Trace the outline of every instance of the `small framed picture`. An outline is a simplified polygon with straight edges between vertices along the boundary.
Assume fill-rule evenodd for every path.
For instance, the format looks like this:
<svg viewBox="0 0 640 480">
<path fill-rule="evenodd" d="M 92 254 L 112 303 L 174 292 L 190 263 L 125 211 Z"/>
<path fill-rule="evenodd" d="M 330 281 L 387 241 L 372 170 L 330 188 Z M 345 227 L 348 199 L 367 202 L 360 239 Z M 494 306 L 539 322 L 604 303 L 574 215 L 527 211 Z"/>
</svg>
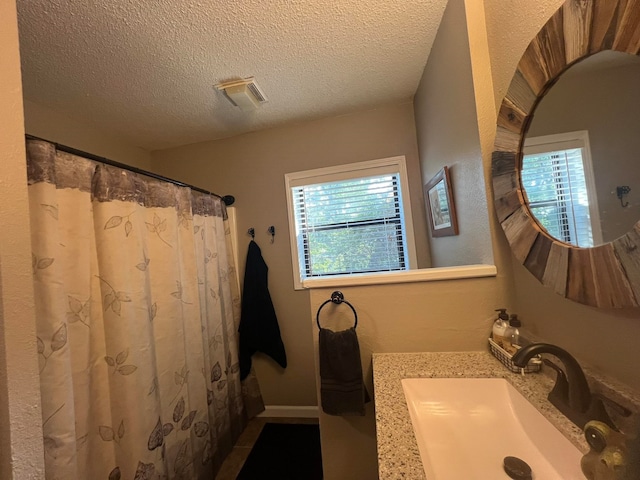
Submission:
<svg viewBox="0 0 640 480">
<path fill-rule="evenodd" d="M 455 207 L 453 199 L 449 170 L 446 165 L 430 180 L 425 184 L 424 189 L 427 213 L 428 214 L 431 231 L 433 237 L 451 236 L 458 234 L 458 228 Z"/>
</svg>

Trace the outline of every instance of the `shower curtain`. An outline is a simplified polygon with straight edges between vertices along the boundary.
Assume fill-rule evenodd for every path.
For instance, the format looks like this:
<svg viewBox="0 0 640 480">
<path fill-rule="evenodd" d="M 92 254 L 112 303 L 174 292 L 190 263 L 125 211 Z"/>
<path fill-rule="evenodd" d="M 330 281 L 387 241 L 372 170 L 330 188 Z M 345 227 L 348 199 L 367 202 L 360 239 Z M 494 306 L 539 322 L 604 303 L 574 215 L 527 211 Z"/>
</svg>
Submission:
<svg viewBox="0 0 640 480">
<path fill-rule="evenodd" d="M 46 473 L 46 479 L 75 480 L 212 479 L 248 420 L 264 408 L 254 374 L 240 383 L 237 342 L 239 303 L 225 207 L 219 198 L 56 150 L 55 146 L 44 141 L 28 140 L 27 149 L 34 278 Z"/>
</svg>

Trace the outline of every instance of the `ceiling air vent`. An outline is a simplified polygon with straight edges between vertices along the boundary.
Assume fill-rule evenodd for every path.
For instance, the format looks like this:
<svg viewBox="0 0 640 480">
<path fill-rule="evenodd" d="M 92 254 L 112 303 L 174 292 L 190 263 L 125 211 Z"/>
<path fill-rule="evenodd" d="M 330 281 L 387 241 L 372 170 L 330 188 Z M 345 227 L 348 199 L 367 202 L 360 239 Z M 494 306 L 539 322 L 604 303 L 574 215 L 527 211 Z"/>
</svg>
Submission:
<svg viewBox="0 0 640 480">
<path fill-rule="evenodd" d="M 249 111 L 254 110 L 263 103 L 267 102 L 267 98 L 255 81 L 253 77 L 242 79 L 229 81 L 215 85 L 216 88 L 224 92 L 229 100 L 243 111 Z"/>
</svg>

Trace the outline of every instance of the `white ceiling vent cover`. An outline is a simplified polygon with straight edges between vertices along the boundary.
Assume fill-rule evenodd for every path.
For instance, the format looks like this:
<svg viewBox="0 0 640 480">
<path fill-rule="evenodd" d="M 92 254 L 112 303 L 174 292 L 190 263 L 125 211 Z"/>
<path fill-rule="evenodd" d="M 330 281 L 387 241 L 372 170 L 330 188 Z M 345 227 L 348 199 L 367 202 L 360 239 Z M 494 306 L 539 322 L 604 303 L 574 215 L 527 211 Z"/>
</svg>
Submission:
<svg viewBox="0 0 640 480">
<path fill-rule="evenodd" d="M 262 104 L 268 101 L 266 97 L 257 84 L 252 76 L 245 79 L 228 81 L 215 85 L 216 88 L 224 92 L 229 100 L 243 111 L 249 111 L 254 110 Z"/>
</svg>

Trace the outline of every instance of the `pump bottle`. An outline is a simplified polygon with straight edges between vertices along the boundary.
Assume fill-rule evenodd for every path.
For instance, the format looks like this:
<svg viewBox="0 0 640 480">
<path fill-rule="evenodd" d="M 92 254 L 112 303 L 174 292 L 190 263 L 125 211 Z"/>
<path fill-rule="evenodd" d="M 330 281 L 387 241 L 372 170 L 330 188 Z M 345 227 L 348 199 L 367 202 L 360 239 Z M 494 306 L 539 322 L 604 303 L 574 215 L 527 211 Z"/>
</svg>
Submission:
<svg viewBox="0 0 640 480">
<path fill-rule="evenodd" d="M 519 329 L 522 325 L 520 320 L 518 318 L 517 314 L 511 314 L 509 320 L 509 326 L 505 333 L 506 340 L 509 342 L 509 347 L 508 352 L 511 354 L 515 354 L 520 346 L 520 333 Z"/>
<path fill-rule="evenodd" d="M 492 340 L 499 346 L 504 349 L 510 345 L 510 339 L 506 338 L 505 334 L 509 324 L 508 325 L 509 316 L 506 311 L 506 309 L 496 309 L 497 312 L 499 312 L 498 317 L 493 325 L 492 332 Z"/>
</svg>

